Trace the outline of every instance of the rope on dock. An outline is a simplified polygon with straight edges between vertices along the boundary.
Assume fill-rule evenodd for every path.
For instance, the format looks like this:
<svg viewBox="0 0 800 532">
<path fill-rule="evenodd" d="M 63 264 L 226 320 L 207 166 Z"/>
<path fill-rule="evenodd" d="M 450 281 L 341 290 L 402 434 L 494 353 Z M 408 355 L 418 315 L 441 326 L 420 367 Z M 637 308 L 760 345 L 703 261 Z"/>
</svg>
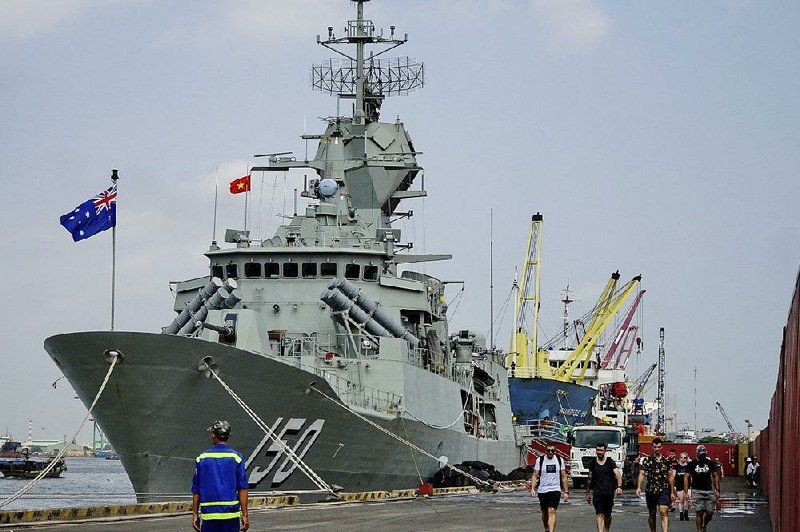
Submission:
<svg viewBox="0 0 800 532">
<path fill-rule="evenodd" d="M 43 478 L 49 473 L 62 458 L 69 447 L 71 442 L 75 440 L 90 416 L 92 411 L 103 392 L 116 365 L 119 359 L 118 353 L 114 352 L 108 352 L 107 355 L 110 359 L 110 366 L 101 385 L 99 390 L 87 412 L 83 420 L 70 439 L 66 441 L 64 446 L 55 458 L 51 459 L 47 467 L 43 470 L 32 480 L 28 484 L 6 499 L 0 502 L 0 508 L 1 508 L 13 502 L 29 491 Z"/>
<path fill-rule="evenodd" d="M 439 458 L 383 427 L 372 421 L 349 407 L 343 403 L 336 400 L 315 387 L 313 382 L 309 385 L 309 389 L 313 390 L 338 406 L 344 409 L 372 426 L 382 432 L 414 450 L 438 462 Z M 493 484 L 478 478 L 471 474 L 453 465 L 447 464 L 444 466 L 463 475 L 479 485 L 489 488 L 493 486 Z"/>
<path fill-rule="evenodd" d="M 267 436 L 284 451 L 290 460 L 319 488 L 337 498 L 336 491 L 329 485 L 301 459 L 297 455 L 291 448 L 279 438 L 275 434 L 247 404 L 222 380 L 213 368 L 209 367 L 207 368 L 213 376 L 242 408 Z"/>
</svg>

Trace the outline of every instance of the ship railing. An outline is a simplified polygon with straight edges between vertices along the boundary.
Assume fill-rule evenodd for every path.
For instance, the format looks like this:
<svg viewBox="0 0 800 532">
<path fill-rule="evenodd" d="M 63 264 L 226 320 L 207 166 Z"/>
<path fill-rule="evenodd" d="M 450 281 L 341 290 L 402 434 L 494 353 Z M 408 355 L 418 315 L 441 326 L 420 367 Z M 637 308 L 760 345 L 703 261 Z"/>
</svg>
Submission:
<svg viewBox="0 0 800 532">
<path fill-rule="evenodd" d="M 306 355 L 316 356 L 321 359 L 329 359 L 335 356 L 348 359 L 359 358 L 374 358 L 378 355 L 375 346 L 365 347 L 363 344 L 358 352 L 346 334 L 319 334 L 321 335 L 286 338 L 282 341 L 280 355 L 284 356 L 299 357 Z"/>
<path fill-rule="evenodd" d="M 508 375 L 513 378 L 536 378 L 540 377 L 547 378 L 552 377 L 552 371 L 542 371 L 535 368 L 517 368 L 513 370 L 509 370 Z"/>
<path fill-rule="evenodd" d="M 572 430 L 572 426 L 551 420 L 543 419 L 534 420 L 518 423 L 515 428 L 519 436 L 526 438 L 539 438 L 547 440 L 561 441 L 566 442 L 568 433 Z"/>
<path fill-rule="evenodd" d="M 334 372 L 315 369 L 315 374 L 325 379 L 338 396 L 345 404 L 384 413 L 395 414 L 399 412 L 402 407 L 402 394 L 381 390 L 368 386 L 361 386 L 348 380 Z"/>
<path fill-rule="evenodd" d="M 408 359 L 411 364 L 424 369 L 441 376 L 446 376 L 447 370 L 444 360 L 444 355 L 441 353 L 437 354 L 426 348 L 417 347 L 409 350 L 408 355 Z"/>
</svg>

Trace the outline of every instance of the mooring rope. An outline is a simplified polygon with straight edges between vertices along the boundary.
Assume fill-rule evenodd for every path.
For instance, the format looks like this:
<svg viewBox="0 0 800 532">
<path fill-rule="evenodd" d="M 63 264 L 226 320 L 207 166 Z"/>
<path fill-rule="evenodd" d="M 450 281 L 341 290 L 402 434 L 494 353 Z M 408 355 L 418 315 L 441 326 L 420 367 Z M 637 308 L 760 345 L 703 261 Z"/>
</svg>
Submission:
<svg viewBox="0 0 800 532">
<path fill-rule="evenodd" d="M 257 425 L 275 443 L 286 453 L 288 457 L 317 487 L 334 496 L 338 497 L 332 487 L 329 485 L 301 459 L 296 455 L 294 451 L 279 438 L 274 433 L 248 405 L 221 379 L 214 369 L 208 367 L 209 371 L 214 377 Z"/>
<path fill-rule="evenodd" d="M 26 493 L 51 471 L 64 455 L 69 447 L 71 442 L 75 440 L 90 416 L 92 411 L 104 390 L 118 360 L 118 356 L 112 356 L 110 366 L 97 394 L 88 410 L 83 420 L 70 439 L 66 441 L 64 446 L 55 458 L 51 459 L 47 467 L 25 486 L 8 498 L 0 502 L 0 508 L 5 506 L 18 499 Z"/>
<path fill-rule="evenodd" d="M 374 422 L 342 403 L 334 399 L 315 387 L 313 382 L 308 388 L 318 393 L 330 401 L 364 421 L 385 434 L 418 452 L 438 462 L 439 458 L 435 456 L 411 442 L 406 440 Z M 480 479 L 469 473 L 447 463 L 445 467 L 463 475 L 477 484 L 487 487 L 491 487 L 492 483 Z"/>
</svg>

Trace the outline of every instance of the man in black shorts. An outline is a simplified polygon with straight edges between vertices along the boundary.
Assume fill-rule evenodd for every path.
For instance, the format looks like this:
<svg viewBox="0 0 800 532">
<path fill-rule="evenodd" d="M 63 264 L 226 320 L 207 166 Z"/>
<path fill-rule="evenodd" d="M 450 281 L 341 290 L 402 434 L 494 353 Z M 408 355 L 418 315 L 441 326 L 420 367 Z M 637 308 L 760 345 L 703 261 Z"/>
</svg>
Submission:
<svg viewBox="0 0 800 532">
<path fill-rule="evenodd" d="M 606 443 L 597 443 L 596 448 L 596 459 L 591 461 L 588 467 L 587 502 L 593 502 L 596 513 L 597 526 L 598 532 L 608 532 L 611 526 L 613 505 L 615 494 L 622 495 L 622 475 L 617 465 L 613 459 L 606 456 Z"/>
<path fill-rule="evenodd" d="M 537 494 L 539 498 L 542 522 L 545 532 L 556 532 L 556 513 L 562 494 L 562 485 L 564 493 L 564 501 L 567 502 L 569 497 L 568 480 L 563 459 L 555 454 L 555 447 L 548 443 L 546 449 L 546 454 L 537 458 L 534 464 L 534 469 L 531 481 L 531 495 Z"/>
<path fill-rule="evenodd" d="M 653 455 L 645 457 L 642 461 L 638 478 L 636 496 L 641 498 L 641 490 L 644 479 L 647 478 L 647 486 L 645 492 L 645 496 L 649 515 L 648 520 L 649 527 L 651 532 L 656 532 L 656 511 L 660 515 L 661 526 L 662 532 L 668 532 L 669 526 L 669 508 L 675 497 L 674 488 L 674 470 L 668 457 L 662 455 L 662 439 L 654 438 L 652 442 Z"/>
</svg>

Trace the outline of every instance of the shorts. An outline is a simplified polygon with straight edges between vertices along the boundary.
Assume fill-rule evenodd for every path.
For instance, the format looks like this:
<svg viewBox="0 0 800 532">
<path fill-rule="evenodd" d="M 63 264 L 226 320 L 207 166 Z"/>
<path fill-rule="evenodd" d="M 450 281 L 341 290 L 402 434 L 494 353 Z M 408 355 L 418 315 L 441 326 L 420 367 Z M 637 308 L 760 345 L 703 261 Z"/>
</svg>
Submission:
<svg viewBox="0 0 800 532">
<path fill-rule="evenodd" d="M 614 503 L 614 494 L 596 493 L 592 493 L 592 501 L 597 515 L 603 514 L 610 517 Z"/>
<path fill-rule="evenodd" d="M 716 510 L 716 501 L 713 491 L 692 489 L 693 499 L 696 511 L 704 511 L 712 513 Z"/>
<path fill-rule="evenodd" d="M 648 510 L 651 515 L 655 514 L 658 506 L 669 506 L 671 502 L 671 499 L 669 491 L 664 491 L 664 492 L 652 494 L 647 492 L 645 495 L 646 503 Z"/>
<path fill-rule="evenodd" d="M 203 520 L 201 524 L 201 532 L 239 532 L 240 528 L 240 522 L 239 518 L 232 518 L 234 519 L 210 520 Z"/>
<path fill-rule="evenodd" d="M 561 498 L 561 491 L 548 491 L 550 492 L 538 493 L 540 505 L 542 513 L 547 512 L 548 508 L 557 509 Z"/>
</svg>

